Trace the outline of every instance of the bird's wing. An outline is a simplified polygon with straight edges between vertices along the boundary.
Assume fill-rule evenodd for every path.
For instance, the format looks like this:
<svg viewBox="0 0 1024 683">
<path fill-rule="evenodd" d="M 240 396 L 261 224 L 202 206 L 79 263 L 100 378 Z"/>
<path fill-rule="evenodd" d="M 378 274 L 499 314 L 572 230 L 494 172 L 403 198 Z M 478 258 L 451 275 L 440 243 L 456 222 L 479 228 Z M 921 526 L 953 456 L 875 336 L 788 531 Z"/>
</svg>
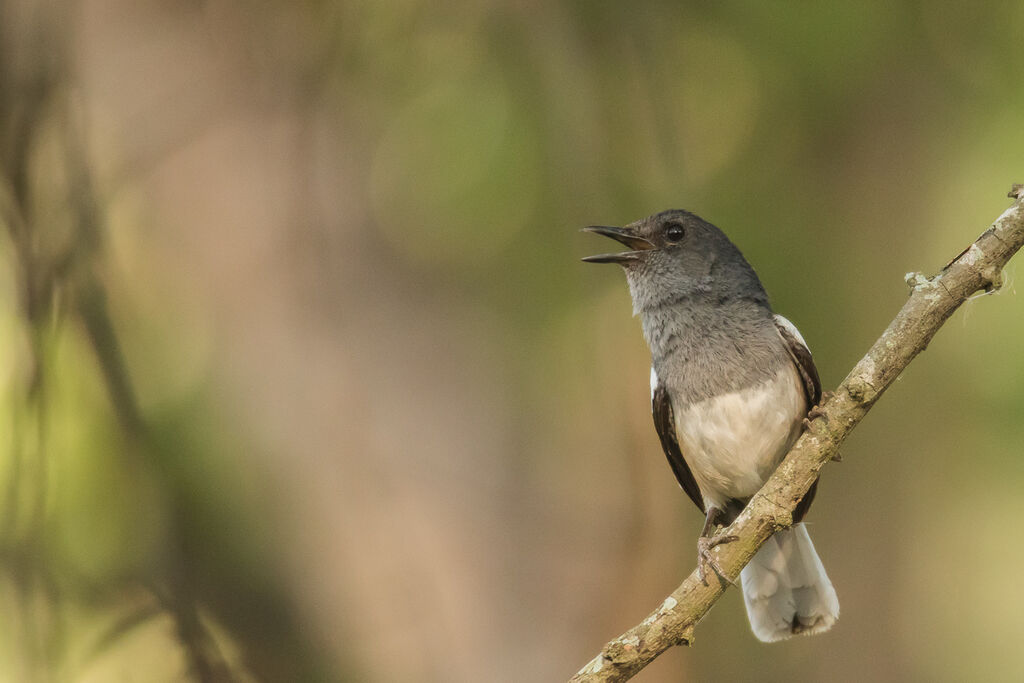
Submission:
<svg viewBox="0 0 1024 683">
<path fill-rule="evenodd" d="M 800 333 L 794 325 L 781 315 L 776 314 L 774 317 L 776 326 L 801 377 L 803 384 L 809 408 L 817 405 L 821 399 L 822 390 L 819 376 L 810 351 Z"/>
<path fill-rule="evenodd" d="M 664 385 L 659 382 L 652 368 L 651 384 L 652 388 L 652 409 L 655 426 L 663 449 L 671 467 L 681 487 L 702 512 L 705 512 L 703 499 L 696 481 L 681 452 L 677 435 L 673 409 L 669 395 Z"/>
<path fill-rule="evenodd" d="M 777 313 L 774 317 L 777 328 L 797 369 L 802 381 L 809 409 L 815 406 L 820 402 L 822 393 L 820 379 L 810 351 L 799 331 L 790 321 Z M 816 494 L 817 479 L 794 510 L 794 522 L 800 522 L 808 510 Z"/>
</svg>

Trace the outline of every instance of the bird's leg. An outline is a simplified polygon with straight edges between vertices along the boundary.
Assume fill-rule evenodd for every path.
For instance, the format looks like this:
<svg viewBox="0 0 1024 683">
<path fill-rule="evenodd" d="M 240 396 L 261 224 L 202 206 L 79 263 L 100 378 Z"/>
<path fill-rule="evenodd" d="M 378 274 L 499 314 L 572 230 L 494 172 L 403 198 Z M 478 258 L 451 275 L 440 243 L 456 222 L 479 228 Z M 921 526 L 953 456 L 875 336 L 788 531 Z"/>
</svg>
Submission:
<svg viewBox="0 0 1024 683">
<path fill-rule="evenodd" d="M 722 536 L 713 536 L 712 532 L 722 514 L 721 510 L 711 505 L 707 512 L 705 525 L 698 540 L 698 576 L 704 585 L 708 585 L 706 567 L 710 566 L 720 577 L 725 578 L 724 573 L 717 561 L 711 554 L 711 549 L 720 544 L 732 542 L 738 539 L 736 535 Z"/>
<path fill-rule="evenodd" d="M 811 422 L 819 417 L 825 417 L 827 422 L 828 416 L 821 410 L 821 405 L 831 399 L 835 392 L 825 391 L 822 395 L 820 402 L 816 405 L 810 408 L 802 423 L 804 431 L 810 428 Z M 842 455 L 838 452 L 830 459 L 835 462 L 842 462 Z"/>
</svg>

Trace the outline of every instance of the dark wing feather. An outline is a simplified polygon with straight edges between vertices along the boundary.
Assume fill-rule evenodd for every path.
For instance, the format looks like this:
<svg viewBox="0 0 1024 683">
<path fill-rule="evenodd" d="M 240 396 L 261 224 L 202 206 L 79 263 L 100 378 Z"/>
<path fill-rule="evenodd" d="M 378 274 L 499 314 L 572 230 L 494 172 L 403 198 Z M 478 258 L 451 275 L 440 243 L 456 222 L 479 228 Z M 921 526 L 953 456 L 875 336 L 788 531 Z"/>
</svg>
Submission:
<svg viewBox="0 0 1024 683">
<path fill-rule="evenodd" d="M 822 393 L 821 385 L 818 373 L 809 349 L 783 324 L 776 318 L 776 326 L 801 377 L 809 409 L 820 402 Z M 794 522 L 800 522 L 808 510 L 815 496 L 818 481 L 814 481 L 807 493 L 794 510 Z"/>
<path fill-rule="evenodd" d="M 696 481 L 691 471 L 683 458 L 678 441 L 672 405 L 667 390 L 659 381 L 654 391 L 652 398 L 652 407 L 655 426 L 668 461 L 681 487 L 702 512 L 705 512 L 703 499 Z"/>
<path fill-rule="evenodd" d="M 817 405 L 821 399 L 822 391 L 819 376 L 810 351 L 784 324 L 780 323 L 777 316 L 775 322 L 777 328 L 802 379 L 808 404 L 808 409 Z"/>
</svg>

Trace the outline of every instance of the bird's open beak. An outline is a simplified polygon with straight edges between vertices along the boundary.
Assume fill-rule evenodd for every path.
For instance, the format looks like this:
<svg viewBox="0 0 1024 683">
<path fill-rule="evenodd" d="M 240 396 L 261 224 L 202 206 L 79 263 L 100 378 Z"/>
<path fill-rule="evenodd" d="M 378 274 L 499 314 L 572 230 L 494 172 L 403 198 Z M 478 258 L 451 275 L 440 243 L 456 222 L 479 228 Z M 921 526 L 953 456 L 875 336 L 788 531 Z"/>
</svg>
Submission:
<svg viewBox="0 0 1024 683">
<path fill-rule="evenodd" d="M 590 232 L 612 238 L 632 249 L 632 251 L 596 255 L 582 258 L 583 261 L 593 263 L 615 263 L 624 264 L 639 260 L 643 252 L 656 248 L 653 243 L 637 234 L 634 229 L 625 227 L 590 226 L 582 229 L 586 232 Z"/>
</svg>

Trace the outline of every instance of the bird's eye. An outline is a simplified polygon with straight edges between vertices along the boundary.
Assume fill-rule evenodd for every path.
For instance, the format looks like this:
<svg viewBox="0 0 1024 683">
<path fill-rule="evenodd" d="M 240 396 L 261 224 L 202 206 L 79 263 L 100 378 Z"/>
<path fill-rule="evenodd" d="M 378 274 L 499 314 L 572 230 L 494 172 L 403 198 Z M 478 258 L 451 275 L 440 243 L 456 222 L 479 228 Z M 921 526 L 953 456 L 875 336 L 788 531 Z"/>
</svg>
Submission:
<svg viewBox="0 0 1024 683">
<path fill-rule="evenodd" d="M 672 224 L 666 229 L 665 234 L 666 239 L 671 242 L 678 242 L 684 238 L 684 230 L 682 226 L 676 224 Z"/>
</svg>

